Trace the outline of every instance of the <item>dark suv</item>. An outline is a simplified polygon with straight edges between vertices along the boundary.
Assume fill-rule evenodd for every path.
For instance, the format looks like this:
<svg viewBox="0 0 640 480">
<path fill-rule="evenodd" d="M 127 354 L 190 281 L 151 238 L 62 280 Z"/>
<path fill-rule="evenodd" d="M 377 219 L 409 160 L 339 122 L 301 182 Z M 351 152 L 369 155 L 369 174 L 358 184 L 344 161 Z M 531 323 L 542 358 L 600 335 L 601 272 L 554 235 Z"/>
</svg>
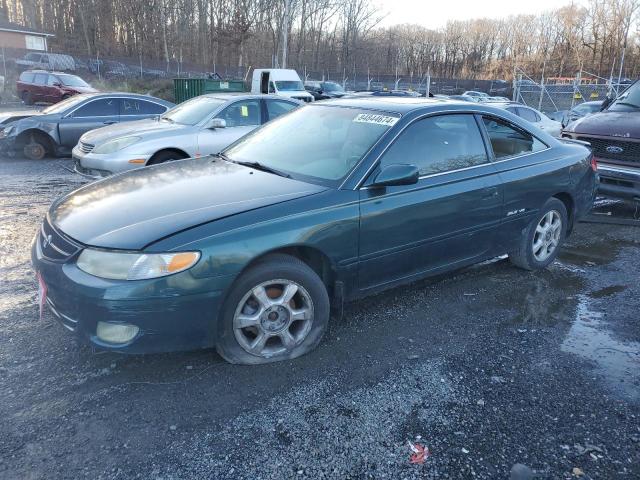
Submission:
<svg viewBox="0 0 640 480">
<path fill-rule="evenodd" d="M 36 102 L 56 103 L 79 93 L 92 93 L 97 91 L 78 76 L 57 72 L 49 72 L 42 70 L 29 70 L 22 73 L 16 83 L 17 91 L 23 101 L 27 105 L 31 105 Z"/>
<path fill-rule="evenodd" d="M 599 193 L 613 197 L 640 200 L 640 82 L 635 82 L 614 100 L 605 101 L 604 108 L 601 112 L 581 118 L 567 125 L 561 135 L 565 137 L 585 141 L 590 143 L 594 156 L 597 160 L 600 179 Z"/>
</svg>

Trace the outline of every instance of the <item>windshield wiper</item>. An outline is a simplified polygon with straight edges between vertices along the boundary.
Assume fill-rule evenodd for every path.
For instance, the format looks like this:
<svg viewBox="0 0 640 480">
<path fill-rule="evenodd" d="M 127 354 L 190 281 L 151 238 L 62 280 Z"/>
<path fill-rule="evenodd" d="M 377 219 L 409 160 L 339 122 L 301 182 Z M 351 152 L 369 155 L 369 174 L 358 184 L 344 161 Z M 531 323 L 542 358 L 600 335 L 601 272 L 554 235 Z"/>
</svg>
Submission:
<svg viewBox="0 0 640 480">
<path fill-rule="evenodd" d="M 277 175 L 286 178 L 292 178 L 291 175 L 260 163 L 261 162 L 249 161 L 241 161 L 230 159 L 226 154 L 222 153 L 218 153 L 214 155 L 214 156 L 222 159 L 229 162 L 252 168 Z"/>
</svg>

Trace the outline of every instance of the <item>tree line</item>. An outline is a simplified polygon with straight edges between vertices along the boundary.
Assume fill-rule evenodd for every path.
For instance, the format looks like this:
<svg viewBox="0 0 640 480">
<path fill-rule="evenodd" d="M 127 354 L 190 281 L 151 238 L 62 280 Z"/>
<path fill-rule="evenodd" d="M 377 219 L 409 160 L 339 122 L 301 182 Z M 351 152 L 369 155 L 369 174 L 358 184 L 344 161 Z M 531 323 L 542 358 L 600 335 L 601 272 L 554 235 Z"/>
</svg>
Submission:
<svg viewBox="0 0 640 480">
<path fill-rule="evenodd" d="M 499 19 L 482 18 L 466 21 L 450 21 L 442 28 L 430 29 L 417 25 L 380 26 L 385 14 L 370 0 L 289 0 L 289 15 L 286 14 L 286 0 L 146 0 L 142 2 L 126 0 L 0 0 L 0 18 L 55 34 L 49 43 L 52 51 L 105 58 L 118 57 L 153 59 L 168 69 L 175 63 L 191 63 L 209 71 L 222 66 L 244 71 L 247 67 L 281 66 L 283 31 L 288 32 L 288 66 L 348 78 L 358 74 L 393 74 L 418 79 L 430 74 L 437 77 L 483 79 L 512 78 L 513 72 L 519 69 L 532 77 L 573 77 L 579 70 L 604 77 L 617 77 L 623 52 L 625 57 L 623 77 L 637 77 L 640 66 L 640 34 L 637 17 L 640 0 L 590 0 L 586 6 L 572 4 L 536 15 L 522 15 Z"/>
</svg>

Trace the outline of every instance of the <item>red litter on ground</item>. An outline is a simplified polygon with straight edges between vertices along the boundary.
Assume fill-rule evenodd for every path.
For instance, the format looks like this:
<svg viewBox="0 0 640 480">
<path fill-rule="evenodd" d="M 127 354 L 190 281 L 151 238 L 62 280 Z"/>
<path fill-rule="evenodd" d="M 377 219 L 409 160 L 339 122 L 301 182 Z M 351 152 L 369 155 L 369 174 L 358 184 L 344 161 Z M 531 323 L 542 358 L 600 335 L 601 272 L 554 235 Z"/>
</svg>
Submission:
<svg viewBox="0 0 640 480">
<path fill-rule="evenodd" d="M 409 460 L 411 464 L 423 464 L 426 458 L 430 456 L 430 452 L 428 448 L 420 444 L 409 441 L 408 440 L 408 444 L 412 452 Z"/>
</svg>

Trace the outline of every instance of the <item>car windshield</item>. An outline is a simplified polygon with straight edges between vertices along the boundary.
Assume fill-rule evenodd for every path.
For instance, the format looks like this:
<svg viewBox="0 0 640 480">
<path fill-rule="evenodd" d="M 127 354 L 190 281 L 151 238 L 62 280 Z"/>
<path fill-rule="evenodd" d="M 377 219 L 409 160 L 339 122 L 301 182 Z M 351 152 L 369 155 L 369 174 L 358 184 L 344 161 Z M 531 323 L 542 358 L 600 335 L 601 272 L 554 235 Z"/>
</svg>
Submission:
<svg viewBox="0 0 640 480">
<path fill-rule="evenodd" d="M 62 112 L 79 104 L 87 99 L 91 97 L 91 95 L 81 95 L 75 95 L 50 106 L 42 110 L 42 113 L 47 114 L 58 113 Z"/>
<path fill-rule="evenodd" d="M 207 97 L 197 97 L 180 104 L 166 112 L 160 119 L 186 125 L 196 125 L 207 118 L 219 107 L 226 102 L 222 99 Z"/>
<path fill-rule="evenodd" d="M 243 139 L 224 152 L 228 160 L 240 162 L 257 162 L 270 168 L 310 182 L 336 186 L 363 157 L 382 135 L 386 132 L 397 122 L 399 117 L 395 114 L 333 106 L 307 106 L 293 111 L 269 123 Z"/>
<path fill-rule="evenodd" d="M 275 81 L 276 86 L 279 91 L 298 91 L 305 90 L 301 81 L 294 81 Z"/>
<path fill-rule="evenodd" d="M 72 75 L 56 75 L 65 86 L 80 87 L 88 87 L 91 86 L 79 77 Z"/>
<path fill-rule="evenodd" d="M 640 81 L 633 84 L 617 97 L 615 101 L 609 106 L 607 110 L 612 111 L 619 111 L 640 110 Z"/>
<path fill-rule="evenodd" d="M 344 92 L 344 90 L 342 86 L 338 84 L 331 82 L 324 82 L 322 85 L 323 90 L 331 92 Z"/>
</svg>

